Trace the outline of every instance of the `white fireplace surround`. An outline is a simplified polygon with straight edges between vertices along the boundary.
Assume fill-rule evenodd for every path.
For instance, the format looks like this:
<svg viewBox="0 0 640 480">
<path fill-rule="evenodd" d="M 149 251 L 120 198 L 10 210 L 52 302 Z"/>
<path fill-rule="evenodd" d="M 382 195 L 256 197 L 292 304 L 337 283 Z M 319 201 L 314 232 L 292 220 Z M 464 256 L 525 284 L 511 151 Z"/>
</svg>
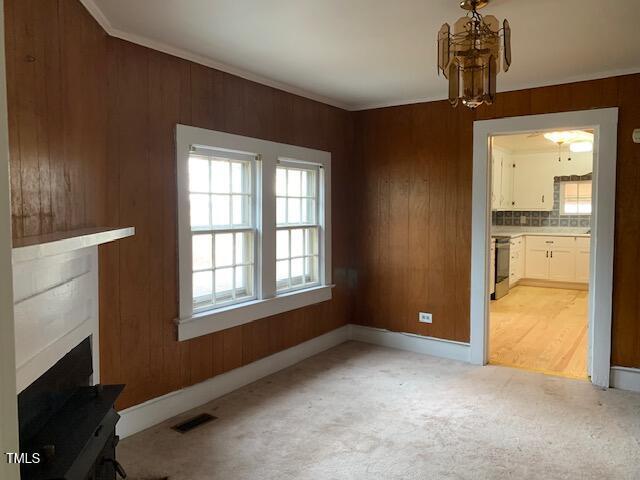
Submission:
<svg viewBox="0 0 640 480">
<path fill-rule="evenodd" d="M 12 250 L 15 336 L 16 376 L 18 394 L 26 388 L 85 338 L 91 337 L 93 364 L 93 383 L 99 383 L 98 245 L 134 235 L 134 227 L 116 229 L 104 228 L 83 229 L 64 233 L 25 238 L 17 241 Z"/>
</svg>

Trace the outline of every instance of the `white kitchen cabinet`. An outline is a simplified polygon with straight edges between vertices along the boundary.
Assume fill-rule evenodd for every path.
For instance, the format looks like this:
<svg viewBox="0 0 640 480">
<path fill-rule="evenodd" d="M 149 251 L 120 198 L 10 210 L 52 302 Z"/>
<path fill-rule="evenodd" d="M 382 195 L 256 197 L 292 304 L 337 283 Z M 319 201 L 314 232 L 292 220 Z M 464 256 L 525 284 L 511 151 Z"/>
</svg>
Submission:
<svg viewBox="0 0 640 480">
<path fill-rule="evenodd" d="M 546 280 L 549 276 L 549 254 L 548 245 L 544 239 L 546 237 L 528 236 L 526 242 L 525 265 L 525 278 Z"/>
<path fill-rule="evenodd" d="M 513 169 L 513 188 L 512 209 L 518 211 L 551 211 L 553 207 L 554 166 L 553 159 L 550 155 L 540 155 L 530 159 L 528 155 L 519 155 L 513 161 L 515 166 Z"/>
<path fill-rule="evenodd" d="M 495 147 L 492 151 L 491 202 L 492 210 L 510 210 L 512 207 L 513 173 L 513 169 L 508 152 Z"/>
<path fill-rule="evenodd" d="M 496 210 L 500 207 L 501 185 L 501 176 L 502 170 L 501 161 L 501 157 L 494 151 L 492 155 L 491 185 L 491 206 L 492 210 Z"/>
<path fill-rule="evenodd" d="M 489 279 L 490 287 L 490 294 L 495 294 L 495 239 L 492 238 L 491 242 L 490 253 L 490 281 Z"/>
<path fill-rule="evenodd" d="M 575 272 L 575 282 L 588 283 L 590 278 L 590 237 L 576 237 L 576 249 Z"/>
<path fill-rule="evenodd" d="M 589 247 L 590 238 L 586 237 L 551 236 L 526 236 L 525 277 L 530 279 L 545 280 L 560 282 L 583 283 L 588 283 L 589 277 Z"/>
<path fill-rule="evenodd" d="M 510 245 L 510 261 L 509 265 L 510 273 L 509 283 L 511 287 L 516 284 L 523 276 L 524 272 L 524 258 L 523 237 L 511 238 Z"/>
<path fill-rule="evenodd" d="M 501 175 L 501 185 L 500 208 L 502 210 L 512 210 L 513 190 L 514 186 L 513 181 L 514 170 L 512 162 L 509 156 L 505 155 L 503 159 Z"/>
<path fill-rule="evenodd" d="M 549 280 L 567 282 L 576 282 L 575 270 L 576 259 L 575 244 L 571 247 L 563 247 L 553 245 L 549 252 Z"/>
</svg>

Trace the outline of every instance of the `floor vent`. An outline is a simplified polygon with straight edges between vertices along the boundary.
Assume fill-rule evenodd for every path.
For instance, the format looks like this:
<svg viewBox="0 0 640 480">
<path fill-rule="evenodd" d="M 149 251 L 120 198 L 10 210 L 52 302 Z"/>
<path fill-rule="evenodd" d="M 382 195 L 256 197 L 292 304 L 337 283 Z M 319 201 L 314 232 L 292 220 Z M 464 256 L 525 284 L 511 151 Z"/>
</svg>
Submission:
<svg viewBox="0 0 640 480">
<path fill-rule="evenodd" d="M 207 413 L 203 413 L 191 418 L 172 427 L 175 430 L 181 433 L 186 433 L 197 427 L 214 420 L 218 418 Z"/>
</svg>

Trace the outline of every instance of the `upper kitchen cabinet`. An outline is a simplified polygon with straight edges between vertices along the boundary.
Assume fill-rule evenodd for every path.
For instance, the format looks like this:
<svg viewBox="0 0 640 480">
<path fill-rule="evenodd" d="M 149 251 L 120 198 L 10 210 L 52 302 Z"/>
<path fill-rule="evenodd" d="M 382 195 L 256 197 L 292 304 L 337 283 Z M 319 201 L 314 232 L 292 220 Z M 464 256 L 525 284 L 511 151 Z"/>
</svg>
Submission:
<svg viewBox="0 0 640 480">
<path fill-rule="evenodd" d="M 553 188 L 555 172 L 554 169 L 556 161 L 550 154 L 521 154 L 517 155 L 513 155 L 513 187 L 512 210 L 524 210 L 528 211 L 532 210 L 551 211 L 553 208 Z"/>
<path fill-rule="evenodd" d="M 494 146 L 492 150 L 492 210 L 509 210 L 512 208 L 513 188 L 513 166 L 510 157 L 509 152 Z"/>
</svg>

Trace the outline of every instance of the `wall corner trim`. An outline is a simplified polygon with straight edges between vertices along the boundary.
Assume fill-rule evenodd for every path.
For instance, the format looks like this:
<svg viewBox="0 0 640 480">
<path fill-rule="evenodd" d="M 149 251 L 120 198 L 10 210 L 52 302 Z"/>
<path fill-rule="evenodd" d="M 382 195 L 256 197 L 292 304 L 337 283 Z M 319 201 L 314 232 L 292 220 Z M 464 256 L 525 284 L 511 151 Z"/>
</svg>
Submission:
<svg viewBox="0 0 640 480">
<path fill-rule="evenodd" d="M 610 380 L 610 386 L 614 388 L 636 392 L 640 392 L 640 368 L 632 368 L 626 367 L 614 366 L 611 367 Z"/>
<path fill-rule="evenodd" d="M 363 342 L 417 353 L 430 355 L 465 362 L 470 362 L 470 344 L 409 333 L 394 332 L 384 329 L 370 327 L 352 324 L 350 324 L 350 339 Z"/>
</svg>

